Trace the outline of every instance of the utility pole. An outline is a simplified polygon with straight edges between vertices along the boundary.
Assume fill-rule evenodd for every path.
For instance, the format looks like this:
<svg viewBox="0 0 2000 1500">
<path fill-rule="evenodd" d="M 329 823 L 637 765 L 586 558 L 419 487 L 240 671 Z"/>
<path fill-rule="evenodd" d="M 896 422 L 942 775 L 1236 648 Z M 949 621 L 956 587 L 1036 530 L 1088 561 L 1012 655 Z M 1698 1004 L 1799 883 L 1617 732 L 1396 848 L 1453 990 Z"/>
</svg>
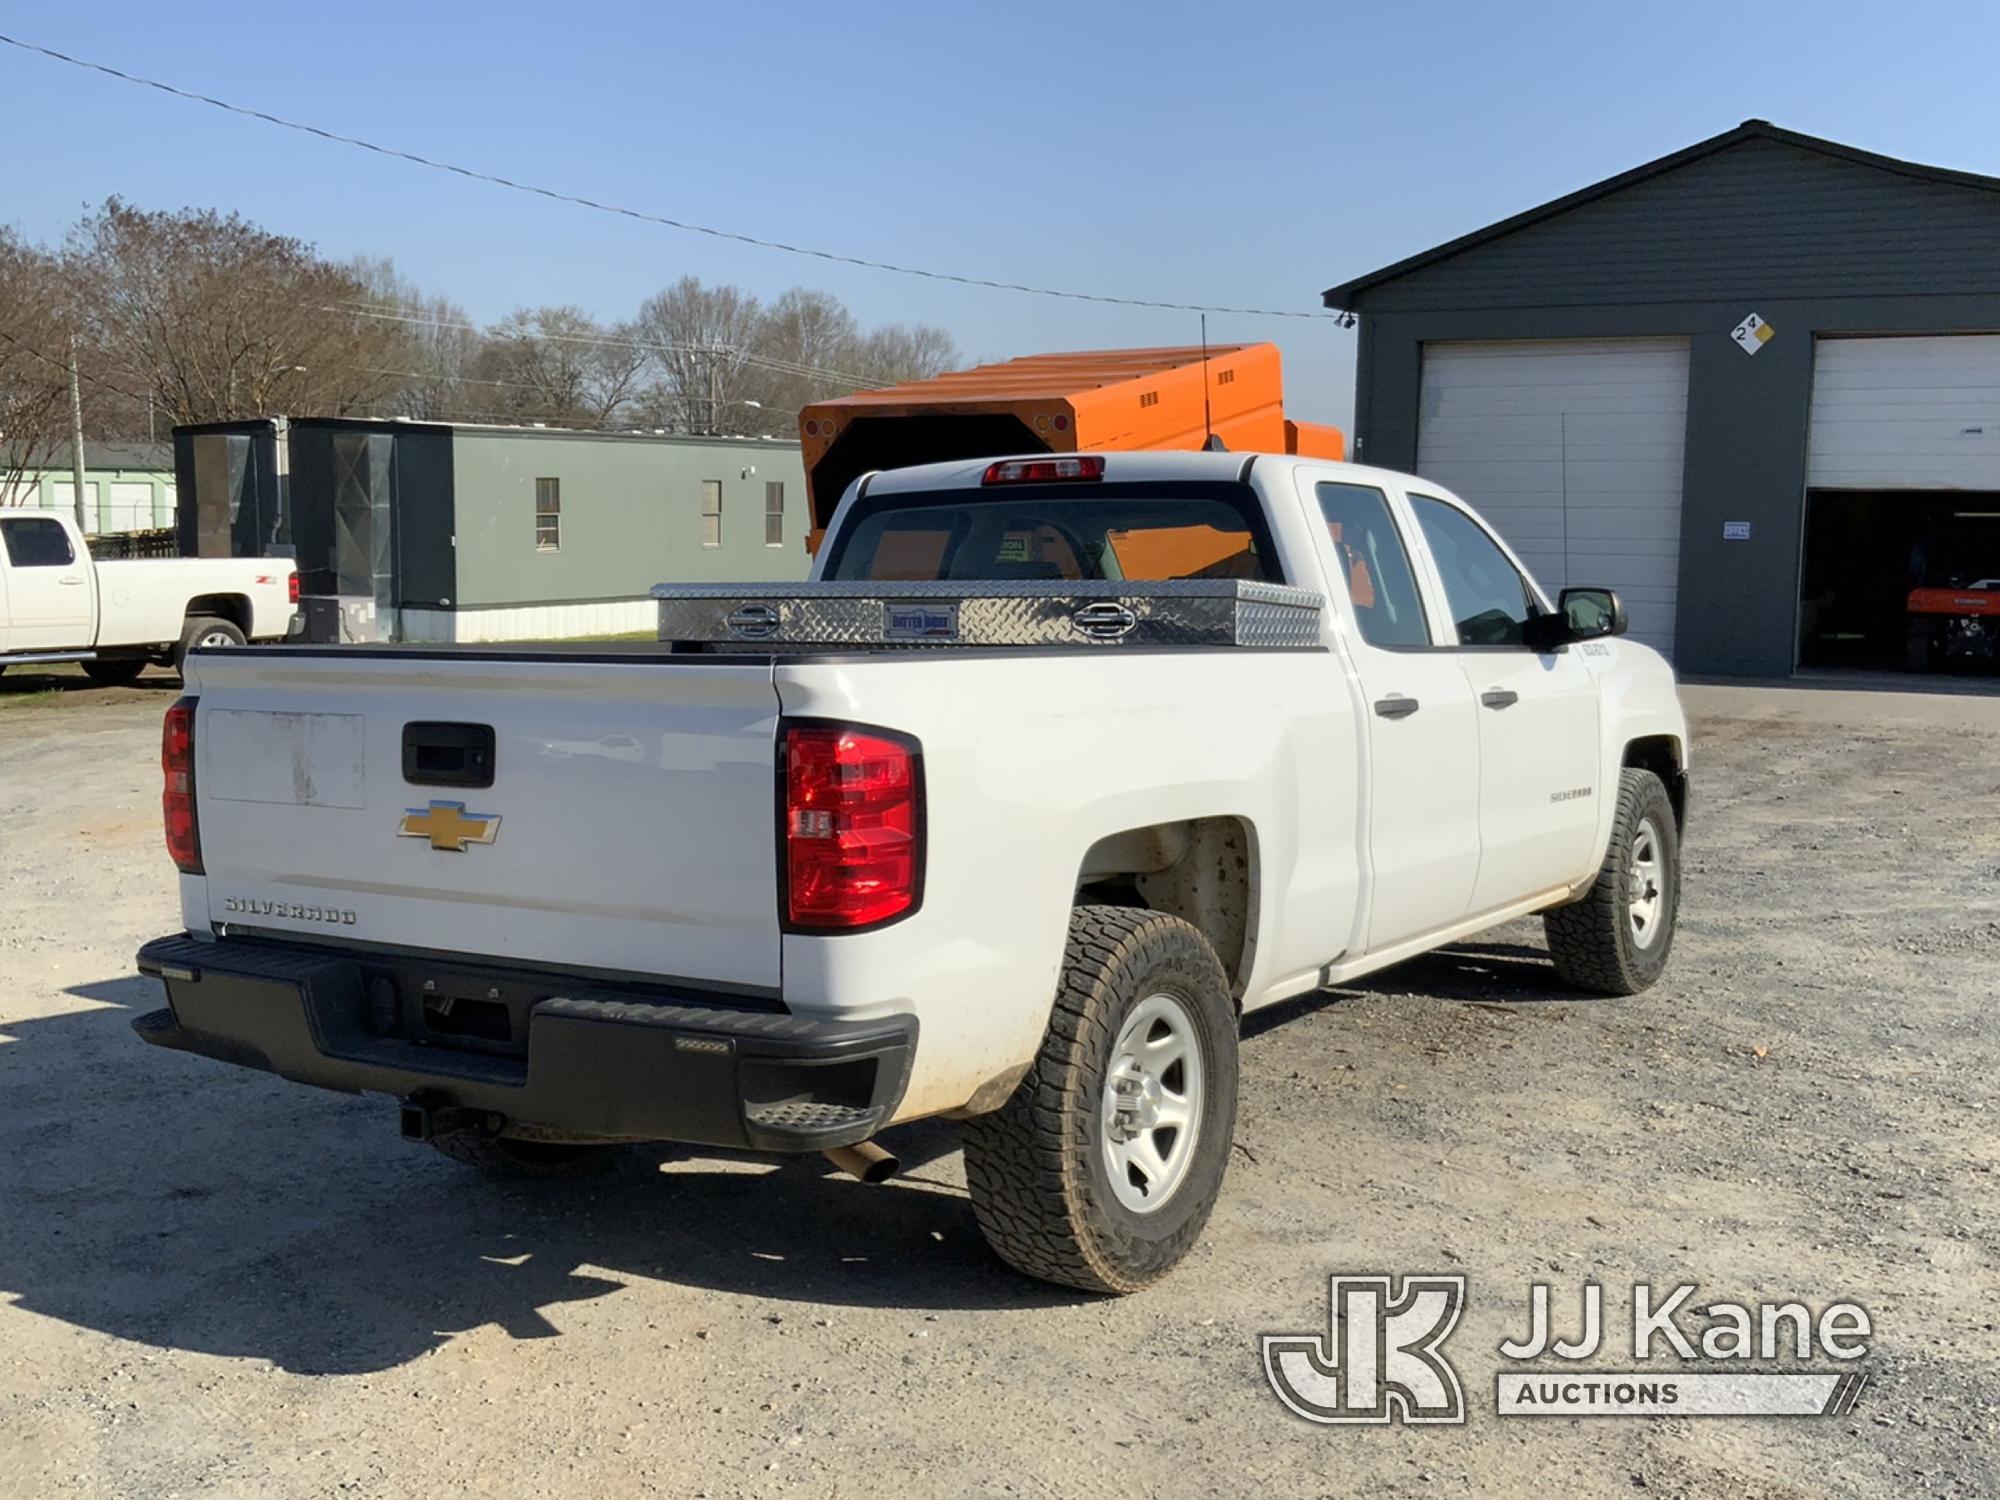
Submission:
<svg viewBox="0 0 2000 1500">
<path fill-rule="evenodd" d="M 70 339 L 69 386 L 70 391 L 74 502 L 76 520 L 80 530 L 88 534 L 91 529 L 86 518 L 86 465 L 83 441 L 82 413 L 76 337 L 73 333 Z"/>
<path fill-rule="evenodd" d="M 719 392 L 719 370 L 720 350 L 712 348 L 710 352 L 709 365 L 710 406 L 711 412 L 709 430 L 709 436 L 720 435 L 719 412 L 720 399 Z"/>
</svg>

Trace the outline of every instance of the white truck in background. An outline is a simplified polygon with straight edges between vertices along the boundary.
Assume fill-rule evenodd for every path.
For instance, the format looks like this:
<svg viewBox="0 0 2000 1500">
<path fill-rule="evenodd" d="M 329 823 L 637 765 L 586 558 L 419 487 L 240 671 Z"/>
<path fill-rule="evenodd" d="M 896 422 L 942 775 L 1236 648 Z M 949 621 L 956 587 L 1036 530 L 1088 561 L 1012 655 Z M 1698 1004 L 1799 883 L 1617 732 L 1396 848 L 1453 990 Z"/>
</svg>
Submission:
<svg viewBox="0 0 2000 1500">
<path fill-rule="evenodd" d="M 283 640 L 296 602 L 296 573 L 287 559 L 180 558 L 94 561 L 75 522 L 59 512 L 0 508 L 0 672 L 13 665 L 75 663 L 95 682 L 106 685 L 130 683 L 151 663 L 180 668 L 187 652 L 198 646 L 240 645 L 250 640 Z"/>
<path fill-rule="evenodd" d="M 537 1176 L 565 1170 L 614 1141 L 664 1140 L 828 1155 L 871 1178 L 889 1164 L 876 1132 L 924 1116 L 963 1118 L 967 1180 L 979 1225 L 1002 1258 L 1032 1275 L 1094 1291 L 1135 1291 L 1178 1262 L 1206 1223 L 1231 1152 L 1241 1015 L 1539 912 L 1559 975 L 1593 991 L 1629 995 L 1655 982 L 1672 946 L 1688 785 L 1688 732 L 1667 663 L 1627 638 L 1614 594 L 1578 588 L 1551 602 L 1471 510 L 1439 487 L 1393 472 L 1289 456 L 1153 452 L 947 463 L 866 475 L 848 489 L 806 585 L 661 587 L 661 642 L 623 648 L 346 646 L 194 652 L 165 730 L 165 815 L 185 930 L 146 945 L 138 966 L 164 981 L 169 1005 L 134 1022 L 144 1040 L 326 1087 L 398 1098 L 404 1134 L 468 1162 Z"/>
</svg>

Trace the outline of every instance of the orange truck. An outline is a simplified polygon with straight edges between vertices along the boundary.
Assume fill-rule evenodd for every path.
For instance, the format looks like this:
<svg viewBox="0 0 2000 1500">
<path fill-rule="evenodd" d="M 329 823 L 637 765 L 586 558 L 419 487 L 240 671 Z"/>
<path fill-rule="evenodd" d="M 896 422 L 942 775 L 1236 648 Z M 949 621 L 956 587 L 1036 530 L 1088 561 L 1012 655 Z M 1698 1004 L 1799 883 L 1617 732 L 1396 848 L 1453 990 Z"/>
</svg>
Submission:
<svg viewBox="0 0 2000 1500">
<path fill-rule="evenodd" d="M 807 545 L 812 551 L 847 486 L 866 472 L 945 460 L 1042 452 L 1201 449 L 1213 438 L 1229 450 L 1294 454 L 1338 460 L 1345 457 L 1344 435 L 1335 427 L 1289 420 L 1284 413 L 1280 351 L 1272 343 L 1091 351 L 1036 355 L 811 404 L 801 411 L 801 438 L 814 524 Z"/>
</svg>

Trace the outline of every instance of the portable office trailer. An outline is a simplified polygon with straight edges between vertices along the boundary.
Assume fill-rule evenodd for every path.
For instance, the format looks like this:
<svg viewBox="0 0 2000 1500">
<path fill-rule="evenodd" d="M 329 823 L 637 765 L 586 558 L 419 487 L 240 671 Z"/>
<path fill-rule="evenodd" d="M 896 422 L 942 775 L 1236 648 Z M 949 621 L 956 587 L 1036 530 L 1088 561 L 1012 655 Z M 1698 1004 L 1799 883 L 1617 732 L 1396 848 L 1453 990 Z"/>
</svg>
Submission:
<svg viewBox="0 0 2000 1500">
<path fill-rule="evenodd" d="M 370 420 L 277 418 L 178 428 L 174 440 L 183 484 L 183 545 L 200 555 L 285 555 L 297 558 L 306 635 L 313 640 L 464 641 L 568 637 L 650 630 L 654 622 L 649 590 L 659 582 L 772 582 L 803 577 L 808 567 L 806 490 L 798 446 L 784 441 Z"/>
</svg>

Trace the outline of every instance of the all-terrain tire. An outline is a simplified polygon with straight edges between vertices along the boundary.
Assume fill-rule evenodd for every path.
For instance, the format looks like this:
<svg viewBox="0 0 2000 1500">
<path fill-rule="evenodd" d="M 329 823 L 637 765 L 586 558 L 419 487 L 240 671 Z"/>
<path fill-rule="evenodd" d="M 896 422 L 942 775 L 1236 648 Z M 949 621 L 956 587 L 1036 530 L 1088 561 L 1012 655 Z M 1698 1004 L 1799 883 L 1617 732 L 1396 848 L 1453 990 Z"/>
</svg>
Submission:
<svg viewBox="0 0 2000 1500">
<path fill-rule="evenodd" d="M 80 664 L 85 675 L 97 686 L 125 686 L 135 682 L 145 669 L 147 662 L 142 658 L 111 658 L 87 661 Z"/>
<path fill-rule="evenodd" d="M 1661 976 L 1671 952 L 1680 899 L 1681 867 L 1678 827 L 1667 788 L 1651 770 L 1626 768 L 1621 771 L 1611 837 L 1604 862 L 1592 887 L 1580 900 L 1544 912 L 1545 933 L 1555 967 L 1564 980 L 1577 988 L 1606 995 L 1632 995 L 1647 989 Z M 1643 923 L 1634 921 L 1635 906 L 1643 910 L 1650 898 L 1653 915 Z"/>
<path fill-rule="evenodd" d="M 186 656 L 198 645 L 242 645 L 247 641 L 243 631 L 231 621 L 217 617 L 196 616 L 189 618 L 174 653 L 175 670 L 184 674 Z"/>
<path fill-rule="evenodd" d="M 1035 1278 L 1090 1291 L 1129 1294 L 1159 1278 L 1183 1258 L 1199 1237 L 1219 1193 L 1231 1150 L 1237 1099 L 1237 1026 L 1228 981 L 1208 941 L 1187 921 L 1142 909 L 1088 905 L 1072 912 L 1069 941 L 1049 1026 L 1035 1063 L 999 1111 L 975 1117 L 964 1128 L 965 1169 L 976 1219 L 988 1243 L 1005 1262 Z M 1154 1207 L 1134 1212 L 1113 1191 L 1104 1111 L 1122 1027 L 1144 1006 L 1164 995 L 1186 1027 L 1200 1067 L 1187 1165 Z"/>
<path fill-rule="evenodd" d="M 462 1163 L 501 1175 L 532 1179 L 550 1179 L 578 1175 L 599 1165 L 608 1147 L 600 1145 L 518 1140 L 474 1130 L 460 1130 L 433 1137 L 429 1143 L 442 1154 Z"/>
</svg>

